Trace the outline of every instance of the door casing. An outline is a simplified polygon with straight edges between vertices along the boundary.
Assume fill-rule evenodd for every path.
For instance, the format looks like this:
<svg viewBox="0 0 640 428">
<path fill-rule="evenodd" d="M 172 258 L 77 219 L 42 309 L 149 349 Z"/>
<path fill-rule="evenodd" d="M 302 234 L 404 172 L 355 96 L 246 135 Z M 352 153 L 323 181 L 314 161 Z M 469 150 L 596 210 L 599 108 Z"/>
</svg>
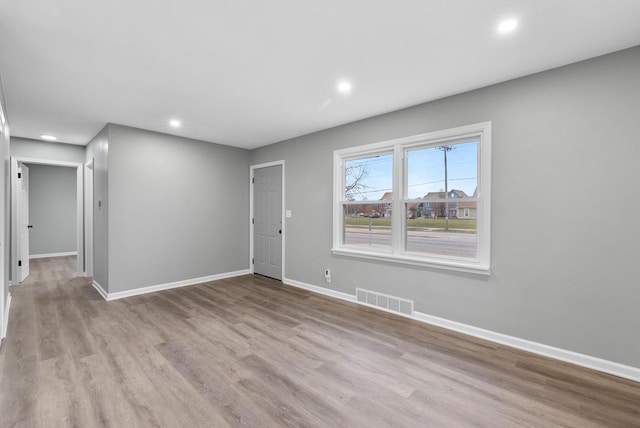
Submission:
<svg viewBox="0 0 640 428">
<path fill-rule="evenodd" d="M 10 276 L 12 285 L 18 284 L 18 276 L 17 231 L 18 231 L 17 218 L 17 190 L 18 182 L 17 177 L 18 163 L 36 164 L 76 168 L 76 212 L 77 210 L 76 245 L 78 250 L 77 257 L 77 272 L 78 276 L 85 276 L 84 265 L 84 253 L 83 249 L 84 237 L 84 228 L 83 221 L 84 217 L 83 168 L 83 163 L 71 162 L 12 156 L 11 161 L 10 181 L 11 195 L 11 229 L 10 233 L 11 241 L 11 271 Z"/>
<path fill-rule="evenodd" d="M 254 171 L 257 169 L 280 165 L 282 169 L 282 191 L 281 189 L 282 198 L 281 221 L 282 225 L 281 266 L 282 270 L 281 275 L 283 282 L 285 278 L 286 231 L 286 226 L 285 219 L 286 215 L 285 206 L 286 197 L 285 192 L 285 160 L 280 160 L 278 161 L 264 163 L 250 166 L 250 175 L 249 179 L 250 193 L 250 208 L 249 225 L 250 247 L 248 264 L 249 262 L 249 269 L 252 274 L 254 273 L 254 266 L 253 262 L 254 254 L 254 226 L 252 220 L 254 217 L 254 187 L 252 183 L 254 178 Z"/>
<path fill-rule="evenodd" d="M 84 165 L 84 216 L 83 220 L 84 226 L 84 274 L 87 276 L 93 276 L 93 267 L 94 263 L 93 254 L 93 244 L 94 240 L 93 233 L 94 218 L 93 220 L 94 191 L 93 187 L 94 181 L 94 160 L 93 158 Z"/>
</svg>

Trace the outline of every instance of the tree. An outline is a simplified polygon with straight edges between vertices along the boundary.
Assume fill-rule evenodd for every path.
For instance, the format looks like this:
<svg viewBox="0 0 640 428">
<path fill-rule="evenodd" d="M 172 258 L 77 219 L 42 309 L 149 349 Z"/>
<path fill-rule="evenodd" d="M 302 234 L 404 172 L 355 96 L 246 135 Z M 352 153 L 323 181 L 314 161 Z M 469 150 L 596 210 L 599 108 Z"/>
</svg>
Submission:
<svg viewBox="0 0 640 428">
<path fill-rule="evenodd" d="M 368 186 L 363 183 L 369 172 L 369 165 L 365 163 L 358 163 L 360 164 L 346 166 L 345 171 L 345 200 L 352 201 L 356 200 L 356 196 L 361 194 Z"/>
<path fill-rule="evenodd" d="M 431 210 L 433 216 L 437 218 L 438 217 L 445 217 L 447 212 L 447 208 L 445 203 L 441 202 L 432 202 L 428 205 Z"/>
</svg>

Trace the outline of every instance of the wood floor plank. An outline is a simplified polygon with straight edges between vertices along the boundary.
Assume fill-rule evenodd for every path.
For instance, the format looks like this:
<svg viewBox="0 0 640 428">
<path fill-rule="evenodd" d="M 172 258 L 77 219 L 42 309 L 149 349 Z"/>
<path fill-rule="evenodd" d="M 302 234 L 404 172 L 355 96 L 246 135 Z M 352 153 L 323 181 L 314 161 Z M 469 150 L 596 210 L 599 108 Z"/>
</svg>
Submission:
<svg viewBox="0 0 640 428">
<path fill-rule="evenodd" d="M 231 426 L 274 426 L 278 423 L 267 413 L 258 407 L 254 406 L 248 398 L 239 392 L 238 383 L 243 379 L 249 378 L 251 374 L 239 368 L 231 370 L 226 367 L 220 367 L 214 359 L 208 358 L 201 358 L 202 354 L 195 349 L 174 343 L 165 343 L 157 346 L 158 350 L 172 366 L 194 389 L 206 402 L 209 408 L 215 412 L 216 417 L 225 420 L 214 426 L 226 425 Z"/>
<path fill-rule="evenodd" d="M 89 279 L 76 277 L 74 256 L 32 260 L 30 277 L 21 285 L 13 286 L 8 336 L 0 349 L 0 427 L 370 427 L 640 427 L 640 384 L 368 308 L 290 287 L 265 277 L 249 275 L 108 302 L 94 290 Z"/>
</svg>

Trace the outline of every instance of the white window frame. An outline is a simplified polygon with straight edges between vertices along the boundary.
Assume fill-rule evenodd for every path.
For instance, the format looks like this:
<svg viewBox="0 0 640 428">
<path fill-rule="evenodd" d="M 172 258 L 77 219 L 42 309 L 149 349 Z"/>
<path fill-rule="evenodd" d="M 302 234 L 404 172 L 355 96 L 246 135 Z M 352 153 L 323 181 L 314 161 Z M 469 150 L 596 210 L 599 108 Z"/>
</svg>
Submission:
<svg viewBox="0 0 640 428">
<path fill-rule="evenodd" d="M 488 275 L 490 273 L 491 203 L 491 122 L 484 122 L 475 124 L 397 139 L 343 149 L 334 151 L 333 240 L 332 254 L 348 256 L 375 260 L 476 273 Z M 407 169 L 405 155 L 407 150 L 430 145 L 437 146 L 454 140 L 467 139 L 473 137 L 478 139 L 478 187 L 476 215 L 477 223 L 477 258 L 465 258 L 418 253 L 405 251 L 405 236 L 406 216 L 392 216 L 391 230 L 392 236 L 391 249 L 386 251 L 360 247 L 356 248 L 343 245 L 344 212 L 342 207 L 348 202 L 344 200 L 345 178 L 345 161 L 372 156 L 393 151 L 393 189 L 392 212 L 403 213 L 403 205 L 407 200 L 406 193 Z"/>
</svg>

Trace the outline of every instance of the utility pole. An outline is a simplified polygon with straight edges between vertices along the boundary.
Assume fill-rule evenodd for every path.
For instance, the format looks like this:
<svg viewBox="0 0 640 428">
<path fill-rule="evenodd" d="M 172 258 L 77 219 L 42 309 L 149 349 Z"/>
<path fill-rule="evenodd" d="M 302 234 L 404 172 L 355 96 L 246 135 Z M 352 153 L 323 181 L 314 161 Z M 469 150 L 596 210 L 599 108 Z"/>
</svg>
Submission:
<svg viewBox="0 0 640 428">
<path fill-rule="evenodd" d="M 453 150 L 452 146 L 445 145 L 437 148 L 442 150 L 444 154 L 444 159 L 445 181 L 445 231 L 448 231 L 449 225 L 449 215 L 448 192 L 448 179 L 447 156 L 447 152 Z"/>
</svg>

